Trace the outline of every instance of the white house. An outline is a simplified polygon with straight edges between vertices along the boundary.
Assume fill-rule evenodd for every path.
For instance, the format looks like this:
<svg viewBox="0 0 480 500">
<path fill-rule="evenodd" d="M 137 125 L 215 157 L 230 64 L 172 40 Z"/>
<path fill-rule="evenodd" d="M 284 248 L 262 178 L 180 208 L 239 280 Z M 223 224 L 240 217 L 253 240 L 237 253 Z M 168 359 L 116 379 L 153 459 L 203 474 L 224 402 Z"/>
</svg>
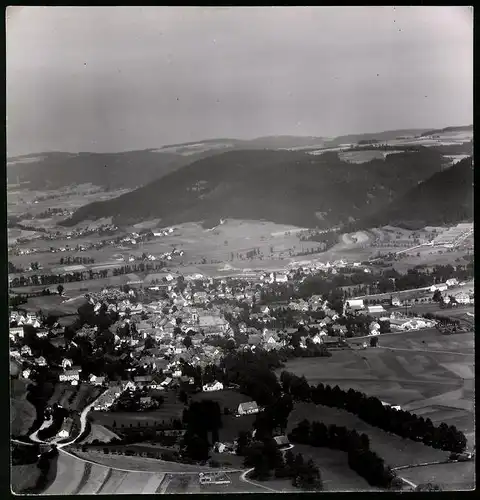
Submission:
<svg viewBox="0 0 480 500">
<path fill-rule="evenodd" d="M 62 360 L 62 368 L 65 370 L 72 367 L 73 363 L 71 359 L 67 358 L 66 358 Z"/>
<path fill-rule="evenodd" d="M 378 322 L 372 322 L 369 326 L 370 335 L 378 335 L 380 330 L 380 326 Z"/>
<path fill-rule="evenodd" d="M 29 346 L 25 345 L 21 348 L 21 353 L 22 355 L 26 355 L 30 356 L 32 355 L 31 348 Z"/>
<path fill-rule="evenodd" d="M 207 392 L 211 392 L 216 391 L 223 390 L 224 387 L 222 383 L 218 381 L 216 381 L 210 384 L 205 384 L 203 387 L 203 391 Z"/>
<path fill-rule="evenodd" d="M 42 356 L 39 357 L 35 359 L 35 363 L 39 366 L 46 366 L 46 359 Z"/>
<path fill-rule="evenodd" d="M 457 303 L 462 304 L 468 304 L 470 303 L 470 299 L 469 295 L 463 292 L 459 293 L 460 294 L 455 295 L 455 300 L 456 298 Z"/>
<path fill-rule="evenodd" d="M 453 279 L 448 279 L 446 282 L 447 287 L 452 287 L 458 285 L 458 280 L 455 278 L 451 278 Z"/>
<path fill-rule="evenodd" d="M 240 415 L 254 414 L 259 412 L 259 409 L 257 403 L 253 401 L 254 402 L 247 402 L 239 404 L 237 412 Z"/>
<path fill-rule="evenodd" d="M 347 308 L 354 310 L 359 310 L 364 309 L 365 306 L 364 303 L 363 299 L 350 299 L 345 302 Z"/>
<path fill-rule="evenodd" d="M 28 379 L 31 373 L 31 370 L 27 368 L 28 369 L 23 370 L 22 374 L 23 378 Z"/>
<path fill-rule="evenodd" d="M 10 327 L 9 332 L 10 337 L 13 341 L 18 336 L 19 338 L 23 338 L 24 336 L 24 331 L 22 326 L 18 327 Z"/>
<path fill-rule="evenodd" d="M 70 381 L 70 382 L 74 381 L 78 381 L 80 378 L 80 370 L 66 370 L 65 372 L 59 375 L 59 381 L 62 382 Z"/>
<path fill-rule="evenodd" d="M 380 305 L 375 305 L 371 306 L 368 306 L 368 313 L 370 314 L 374 314 L 385 313 L 385 309 Z"/>
<path fill-rule="evenodd" d="M 397 297 L 392 297 L 392 306 L 395 306 L 396 307 L 401 305 L 400 299 Z"/>
</svg>

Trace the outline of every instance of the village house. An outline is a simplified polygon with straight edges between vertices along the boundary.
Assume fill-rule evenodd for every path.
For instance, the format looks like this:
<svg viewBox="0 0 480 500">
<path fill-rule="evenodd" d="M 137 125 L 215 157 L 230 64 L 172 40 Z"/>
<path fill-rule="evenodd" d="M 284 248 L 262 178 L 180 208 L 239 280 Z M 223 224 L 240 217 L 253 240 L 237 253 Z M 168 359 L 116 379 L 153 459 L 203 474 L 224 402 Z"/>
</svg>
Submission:
<svg viewBox="0 0 480 500">
<path fill-rule="evenodd" d="M 21 327 L 10 327 L 9 330 L 9 335 L 12 340 L 14 340 L 18 337 L 19 338 L 23 338 L 24 336 L 24 331 L 23 326 L 19 326 Z"/>
<path fill-rule="evenodd" d="M 31 373 L 31 369 L 27 368 L 28 369 L 23 370 L 22 375 L 23 378 L 28 379 L 29 379 Z"/>
<path fill-rule="evenodd" d="M 78 382 L 80 378 L 80 371 L 82 370 L 75 369 L 71 369 L 69 370 L 65 370 L 65 372 L 60 374 L 59 377 L 59 381 L 62 382 Z"/>
<path fill-rule="evenodd" d="M 277 436 L 273 437 L 274 440 L 278 448 L 286 448 L 290 446 L 290 443 L 288 437 L 284 435 L 280 435 L 282 436 Z"/>
<path fill-rule="evenodd" d="M 64 439 L 69 437 L 72 431 L 73 423 L 73 419 L 69 417 L 67 417 L 64 421 L 62 425 L 62 427 L 58 434 L 58 438 Z"/>
<path fill-rule="evenodd" d="M 36 365 L 41 366 L 45 366 L 47 365 L 46 360 L 43 356 L 41 356 L 37 358 L 36 357 L 34 361 Z"/>
<path fill-rule="evenodd" d="M 153 377 L 152 375 L 145 375 L 143 376 L 135 376 L 134 378 L 134 382 L 136 387 L 144 387 L 151 384 Z"/>
<path fill-rule="evenodd" d="M 72 360 L 68 358 L 64 358 L 62 361 L 62 368 L 65 370 L 72 367 L 73 363 L 73 361 Z"/>
<path fill-rule="evenodd" d="M 21 355 L 26 356 L 30 356 L 32 355 L 31 348 L 27 345 L 23 345 L 21 349 Z"/>
<path fill-rule="evenodd" d="M 451 278 L 453 279 L 448 279 L 446 282 L 447 287 L 453 287 L 457 285 L 458 285 L 458 280 L 455 278 Z"/>
<path fill-rule="evenodd" d="M 239 404 L 237 412 L 239 416 L 240 415 L 254 414 L 259 412 L 259 409 L 257 403 L 253 401 L 254 402 L 247 402 Z"/>
<path fill-rule="evenodd" d="M 104 376 L 97 376 L 92 374 L 89 378 L 89 382 L 93 384 L 94 385 L 100 386 L 105 384 L 106 382 L 106 377 Z"/>
<path fill-rule="evenodd" d="M 368 309 L 368 314 L 372 315 L 385 314 L 386 311 L 385 310 L 382 305 L 375 305 L 371 306 L 368 306 L 367 311 Z"/>
<path fill-rule="evenodd" d="M 467 293 L 461 292 L 456 295 L 455 296 L 455 300 L 460 304 L 468 304 L 471 302 L 470 297 Z"/>
<path fill-rule="evenodd" d="M 205 384 L 202 389 L 203 389 L 204 392 L 211 392 L 216 391 L 223 390 L 224 387 L 222 383 L 218 381 L 216 381 L 210 384 Z"/>
</svg>

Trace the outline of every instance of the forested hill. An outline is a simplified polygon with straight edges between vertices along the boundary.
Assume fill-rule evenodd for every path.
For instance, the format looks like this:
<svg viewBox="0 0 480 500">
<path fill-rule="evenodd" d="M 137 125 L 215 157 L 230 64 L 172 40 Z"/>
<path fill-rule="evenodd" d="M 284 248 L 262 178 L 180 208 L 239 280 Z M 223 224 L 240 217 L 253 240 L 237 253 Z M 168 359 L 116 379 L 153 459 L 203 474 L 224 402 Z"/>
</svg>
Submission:
<svg viewBox="0 0 480 500">
<path fill-rule="evenodd" d="M 108 201 L 89 204 L 79 209 L 65 225 L 73 225 L 81 221 L 113 216 L 117 224 L 161 217 L 164 224 L 172 224 L 210 219 L 214 217 L 265 220 L 281 223 L 312 227 L 327 227 L 362 217 L 407 192 L 419 183 L 441 169 L 445 161 L 441 153 L 421 147 L 417 152 L 403 152 L 361 164 L 352 164 L 340 160 L 337 154 L 332 152 L 314 156 L 301 152 L 265 150 L 243 150 L 231 151 L 201 159 L 143 187 Z"/>
<path fill-rule="evenodd" d="M 387 225 L 400 225 L 412 227 L 423 227 L 427 225 L 441 225 L 473 220 L 473 161 L 471 156 L 462 160 L 451 167 L 436 173 L 404 195 L 399 197 L 374 215 L 363 219 L 354 225 L 356 229 Z"/>
</svg>

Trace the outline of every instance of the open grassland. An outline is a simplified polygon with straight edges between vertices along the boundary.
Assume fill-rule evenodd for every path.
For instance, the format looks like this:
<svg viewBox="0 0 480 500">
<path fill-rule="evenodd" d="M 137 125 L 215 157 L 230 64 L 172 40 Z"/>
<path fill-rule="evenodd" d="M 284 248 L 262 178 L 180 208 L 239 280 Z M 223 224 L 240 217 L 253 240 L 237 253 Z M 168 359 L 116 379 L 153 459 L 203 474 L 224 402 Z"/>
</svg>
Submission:
<svg viewBox="0 0 480 500">
<path fill-rule="evenodd" d="M 475 489 L 475 461 L 470 462 L 463 462 L 433 465 L 406 469 L 401 471 L 401 476 L 416 484 L 432 483 L 437 484 L 445 491 L 464 490 Z"/>
<path fill-rule="evenodd" d="M 40 309 L 46 316 L 49 314 L 57 316 L 73 315 L 77 313 L 79 307 L 87 302 L 83 294 L 72 293 L 70 298 L 63 297 L 58 295 L 49 295 L 29 298 L 26 304 L 22 304 L 21 308 L 29 312 L 38 312 Z"/>
<path fill-rule="evenodd" d="M 78 458 L 98 464 L 113 468 L 127 470 L 149 472 L 198 472 L 210 470 L 212 468 L 193 465 L 185 464 L 138 456 L 128 456 L 111 454 L 104 454 L 102 450 L 92 450 L 94 449 L 83 452 L 75 449 L 74 453 Z"/>
<path fill-rule="evenodd" d="M 288 431 L 295 427 L 300 421 L 306 418 L 312 421 L 319 421 L 329 425 L 345 426 L 350 429 L 355 429 L 360 433 L 366 433 L 370 439 L 370 448 L 381 456 L 389 466 L 395 467 L 447 459 L 449 455 L 447 452 L 430 447 L 420 443 L 391 434 L 368 424 L 356 416 L 343 410 L 310 403 L 297 403 L 289 418 Z M 330 450 L 318 448 L 320 452 L 330 452 Z"/>
<path fill-rule="evenodd" d="M 312 446 L 300 444 L 296 444 L 292 451 L 295 453 L 301 453 L 306 459 L 312 458 L 320 470 L 323 482 L 325 491 L 360 491 L 364 490 L 375 491 L 380 490 L 369 485 L 368 482 L 349 467 L 347 453 L 338 450 L 334 450 L 327 448 L 317 448 Z M 292 412 L 293 418 L 301 414 L 302 409 Z M 314 420 L 321 420 L 312 416 L 302 417 Z"/>
</svg>

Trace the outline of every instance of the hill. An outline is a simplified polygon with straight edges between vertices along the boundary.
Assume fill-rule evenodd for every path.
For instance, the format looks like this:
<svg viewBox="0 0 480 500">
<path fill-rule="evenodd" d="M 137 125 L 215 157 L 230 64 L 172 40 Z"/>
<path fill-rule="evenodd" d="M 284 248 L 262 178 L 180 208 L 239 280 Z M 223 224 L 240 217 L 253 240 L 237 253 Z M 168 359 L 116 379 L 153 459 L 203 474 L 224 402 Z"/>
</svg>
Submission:
<svg viewBox="0 0 480 500">
<path fill-rule="evenodd" d="M 434 174 L 429 178 L 413 188 L 407 193 L 397 198 L 374 215 L 365 218 L 354 225 L 356 229 L 388 225 L 416 227 L 424 227 L 428 225 L 440 225 L 457 223 L 466 220 L 473 221 L 473 162 L 471 156 L 442 171 Z"/>
<path fill-rule="evenodd" d="M 334 147 L 343 144 L 355 144 L 364 141 L 369 141 L 376 140 L 382 142 L 394 140 L 400 137 L 413 137 L 423 133 L 428 129 L 398 129 L 400 130 L 387 131 L 372 133 L 353 134 L 340 136 L 328 141 L 326 144 L 327 147 Z"/>
<path fill-rule="evenodd" d="M 473 133 L 473 125 L 468 125 L 466 126 L 460 126 L 446 127 L 442 129 L 438 129 L 430 130 L 424 132 L 419 136 L 423 137 L 433 135 L 437 135 L 453 133 L 469 132 Z"/>
<path fill-rule="evenodd" d="M 113 217 L 116 224 L 132 223 L 147 219 L 160 218 L 165 225 L 216 218 L 263 219 L 279 223 L 313 227 L 327 227 L 361 217 L 366 213 L 386 204 L 395 197 L 403 194 L 442 168 L 444 160 L 440 153 L 424 148 L 414 152 L 404 152 L 356 165 L 341 161 L 336 153 L 331 152 L 313 156 L 301 151 L 269 150 L 239 150 L 226 152 L 198 160 L 143 187 L 108 201 L 93 203 L 80 208 L 64 225 L 73 225 L 86 219 L 93 220 L 103 217 Z"/>
<path fill-rule="evenodd" d="M 57 189 L 65 186 L 89 183 L 109 189 L 134 188 L 145 184 L 177 169 L 204 155 L 200 153 L 192 158 L 168 152 L 158 152 L 154 150 L 143 150 L 108 154 L 51 152 L 11 158 L 7 160 L 7 175 L 8 183 L 15 183 L 26 184 L 25 187 L 32 190 Z"/>
</svg>

